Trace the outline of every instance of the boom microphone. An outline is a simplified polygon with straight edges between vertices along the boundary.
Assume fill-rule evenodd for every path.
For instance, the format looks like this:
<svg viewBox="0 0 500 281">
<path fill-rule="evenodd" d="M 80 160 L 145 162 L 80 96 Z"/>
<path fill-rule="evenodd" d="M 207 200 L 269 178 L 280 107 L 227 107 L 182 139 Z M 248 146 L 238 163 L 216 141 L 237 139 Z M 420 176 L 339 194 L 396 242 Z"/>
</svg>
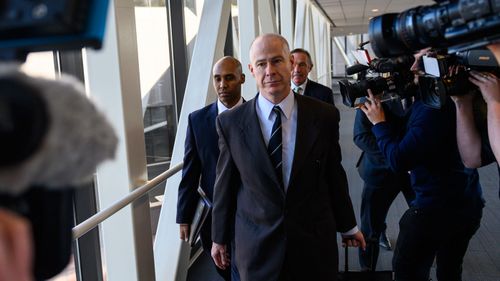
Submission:
<svg viewBox="0 0 500 281">
<path fill-rule="evenodd" d="M 356 64 L 352 66 L 346 68 L 346 74 L 348 75 L 352 75 L 360 72 L 369 69 L 369 66 L 361 64 Z"/>
<path fill-rule="evenodd" d="M 41 186 L 51 189 L 65 188 L 77 186 L 91 179 L 97 165 L 103 161 L 114 157 L 118 139 L 112 127 L 105 117 L 90 100 L 86 97 L 84 87 L 77 79 L 68 76 L 64 76 L 57 80 L 52 80 L 32 77 L 20 71 L 18 65 L 8 64 L 0 65 L 0 127 L 0 154 L 2 158 L 0 162 L 0 193 L 15 195 L 21 194 L 31 186 Z"/>
</svg>

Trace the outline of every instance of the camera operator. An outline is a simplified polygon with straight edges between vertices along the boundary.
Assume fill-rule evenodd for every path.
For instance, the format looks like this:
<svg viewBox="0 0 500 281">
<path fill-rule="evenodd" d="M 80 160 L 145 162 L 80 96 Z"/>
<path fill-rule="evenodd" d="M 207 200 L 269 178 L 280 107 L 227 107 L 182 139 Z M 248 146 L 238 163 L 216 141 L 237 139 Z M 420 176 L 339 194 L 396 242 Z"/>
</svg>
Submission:
<svg viewBox="0 0 500 281">
<path fill-rule="evenodd" d="M 477 168 L 491 163 L 495 161 L 498 163 L 500 148 L 499 139 L 500 141 L 500 80 L 493 73 L 472 71 L 471 70 L 469 80 L 479 88 L 483 98 L 486 103 L 487 117 L 481 116 L 477 113 L 477 96 L 473 93 L 469 93 L 465 95 L 451 97 L 455 103 L 457 110 L 456 114 L 457 124 L 457 141 L 461 157 L 466 167 L 473 168 Z"/>
<path fill-rule="evenodd" d="M 410 171 L 412 187 L 416 194 L 416 198 L 400 220 L 400 231 L 395 250 L 393 264 L 396 280 L 401 281 L 409 280 L 413 281 L 428 280 L 431 266 L 436 258 L 438 280 L 461 280 L 462 262 L 470 240 L 479 227 L 484 205 L 477 170 L 465 168 L 460 158 L 455 135 L 455 110 L 451 101 L 438 110 L 424 105 L 420 99 L 416 100 L 412 107 L 405 134 L 401 139 L 387 121 L 381 103 L 369 92 L 369 97 L 361 108 L 373 125 L 372 131 L 376 137 L 377 143 L 392 169 L 399 172 Z M 419 52 L 412 70 L 419 71 L 416 67 L 423 52 Z"/>
<path fill-rule="evenodd" d="M 402 191 L 409 206 L 415 196 L 410 184 L 409 176 L 407 172 L 400 172 L 396 173 L 391 170 L 384 156 L 378 147 L 375 137 L 371 130 L 373 126 L 362 110 L 357 110 L 355 118 L 353 134 L 353 142 L 363 151 L 357 165 L 358 171 L 364 182 L 361 205 L 361 231 L 372 241 L 380 241 L 380 245 L 389 250 L 392 248 L 386 235 L 386 225 L 385 220 L 390 207 L 397 195 Z M 401 103 L 399 99 L 397 100 L 390 100 L 383 103 L 384 110 L 387 114 L 387 120 L 399 134 L 404 133 L 407 116 L 401 113 Z M 359 262 L 362 270 L 369 270 L 376 267 L 379 251 L 379 246 L 375 243 L 369 243 L 365 250 L 359 250 Z M 366 101 L 362 98 L 361 102 Z M 387 241 L 385 245 L 382 242 Z"/>
</svg>

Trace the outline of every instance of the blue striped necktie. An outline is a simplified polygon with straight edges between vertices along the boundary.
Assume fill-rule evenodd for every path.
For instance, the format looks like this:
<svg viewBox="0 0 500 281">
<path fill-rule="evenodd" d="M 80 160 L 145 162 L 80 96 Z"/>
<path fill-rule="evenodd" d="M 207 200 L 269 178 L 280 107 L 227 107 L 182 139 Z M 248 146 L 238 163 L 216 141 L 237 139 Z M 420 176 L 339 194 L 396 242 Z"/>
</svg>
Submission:
<svg viewBox="0 0 500 281">
<path fill-rule="evenodd" d="M 273 125 L 272 131 L 268 146 L 268 152 L 270 156 L 271 162 L 273 166 L 279 181 L 281 187 L 283 188 L 283 182 L 282 159 L 282 133 L 281 110 L 279 106 L 274 106 L 273 111 L 276 115 L 275 121 Z"/>
</svg>

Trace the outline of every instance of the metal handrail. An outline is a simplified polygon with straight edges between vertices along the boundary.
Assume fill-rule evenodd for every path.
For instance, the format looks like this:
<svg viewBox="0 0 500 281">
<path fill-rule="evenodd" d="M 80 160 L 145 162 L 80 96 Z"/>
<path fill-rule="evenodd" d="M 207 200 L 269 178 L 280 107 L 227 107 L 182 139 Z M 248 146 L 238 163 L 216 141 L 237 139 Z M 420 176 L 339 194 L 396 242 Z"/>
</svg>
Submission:
<svg viewBox="0 0 500 281">
<path fill-rule="evenodd" d="M 89 231 L 108 218 L 113 215 L 126 206 L 147 193 L 159 184 L 167 179 L 182 169 L 183 164 L 182 162 L 162 173 L 145 184 L 135 189 L 126 196 L 107 208 L 98 212 L 83 222 L 74 227 L 72 231 L 73 233 L 73 239 L 78 239 Z"/>
</svg>

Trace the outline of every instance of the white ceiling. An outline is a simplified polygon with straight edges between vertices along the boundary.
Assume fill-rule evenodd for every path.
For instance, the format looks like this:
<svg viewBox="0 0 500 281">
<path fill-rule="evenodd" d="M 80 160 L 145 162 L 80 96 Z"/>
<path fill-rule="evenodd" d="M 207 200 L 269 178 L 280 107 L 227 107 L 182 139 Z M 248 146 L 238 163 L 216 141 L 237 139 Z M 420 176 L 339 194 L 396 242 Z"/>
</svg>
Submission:
<svg viewBox="0 0 500 281">
<path fill-rule="evenodd" d="M 336 27 L 332 28 L 335 35 L 354 33 L 352 34 L 365 33 L 367 32 L 369 19 L 374 16 L 381 15 L 387 13 L 398 13 L 411 8 L 421 5 L 431 5 L 436 3 L 430 0 L 316 0 L 315 2 L 321 7 L 332 20 Z"/>
</svg>

